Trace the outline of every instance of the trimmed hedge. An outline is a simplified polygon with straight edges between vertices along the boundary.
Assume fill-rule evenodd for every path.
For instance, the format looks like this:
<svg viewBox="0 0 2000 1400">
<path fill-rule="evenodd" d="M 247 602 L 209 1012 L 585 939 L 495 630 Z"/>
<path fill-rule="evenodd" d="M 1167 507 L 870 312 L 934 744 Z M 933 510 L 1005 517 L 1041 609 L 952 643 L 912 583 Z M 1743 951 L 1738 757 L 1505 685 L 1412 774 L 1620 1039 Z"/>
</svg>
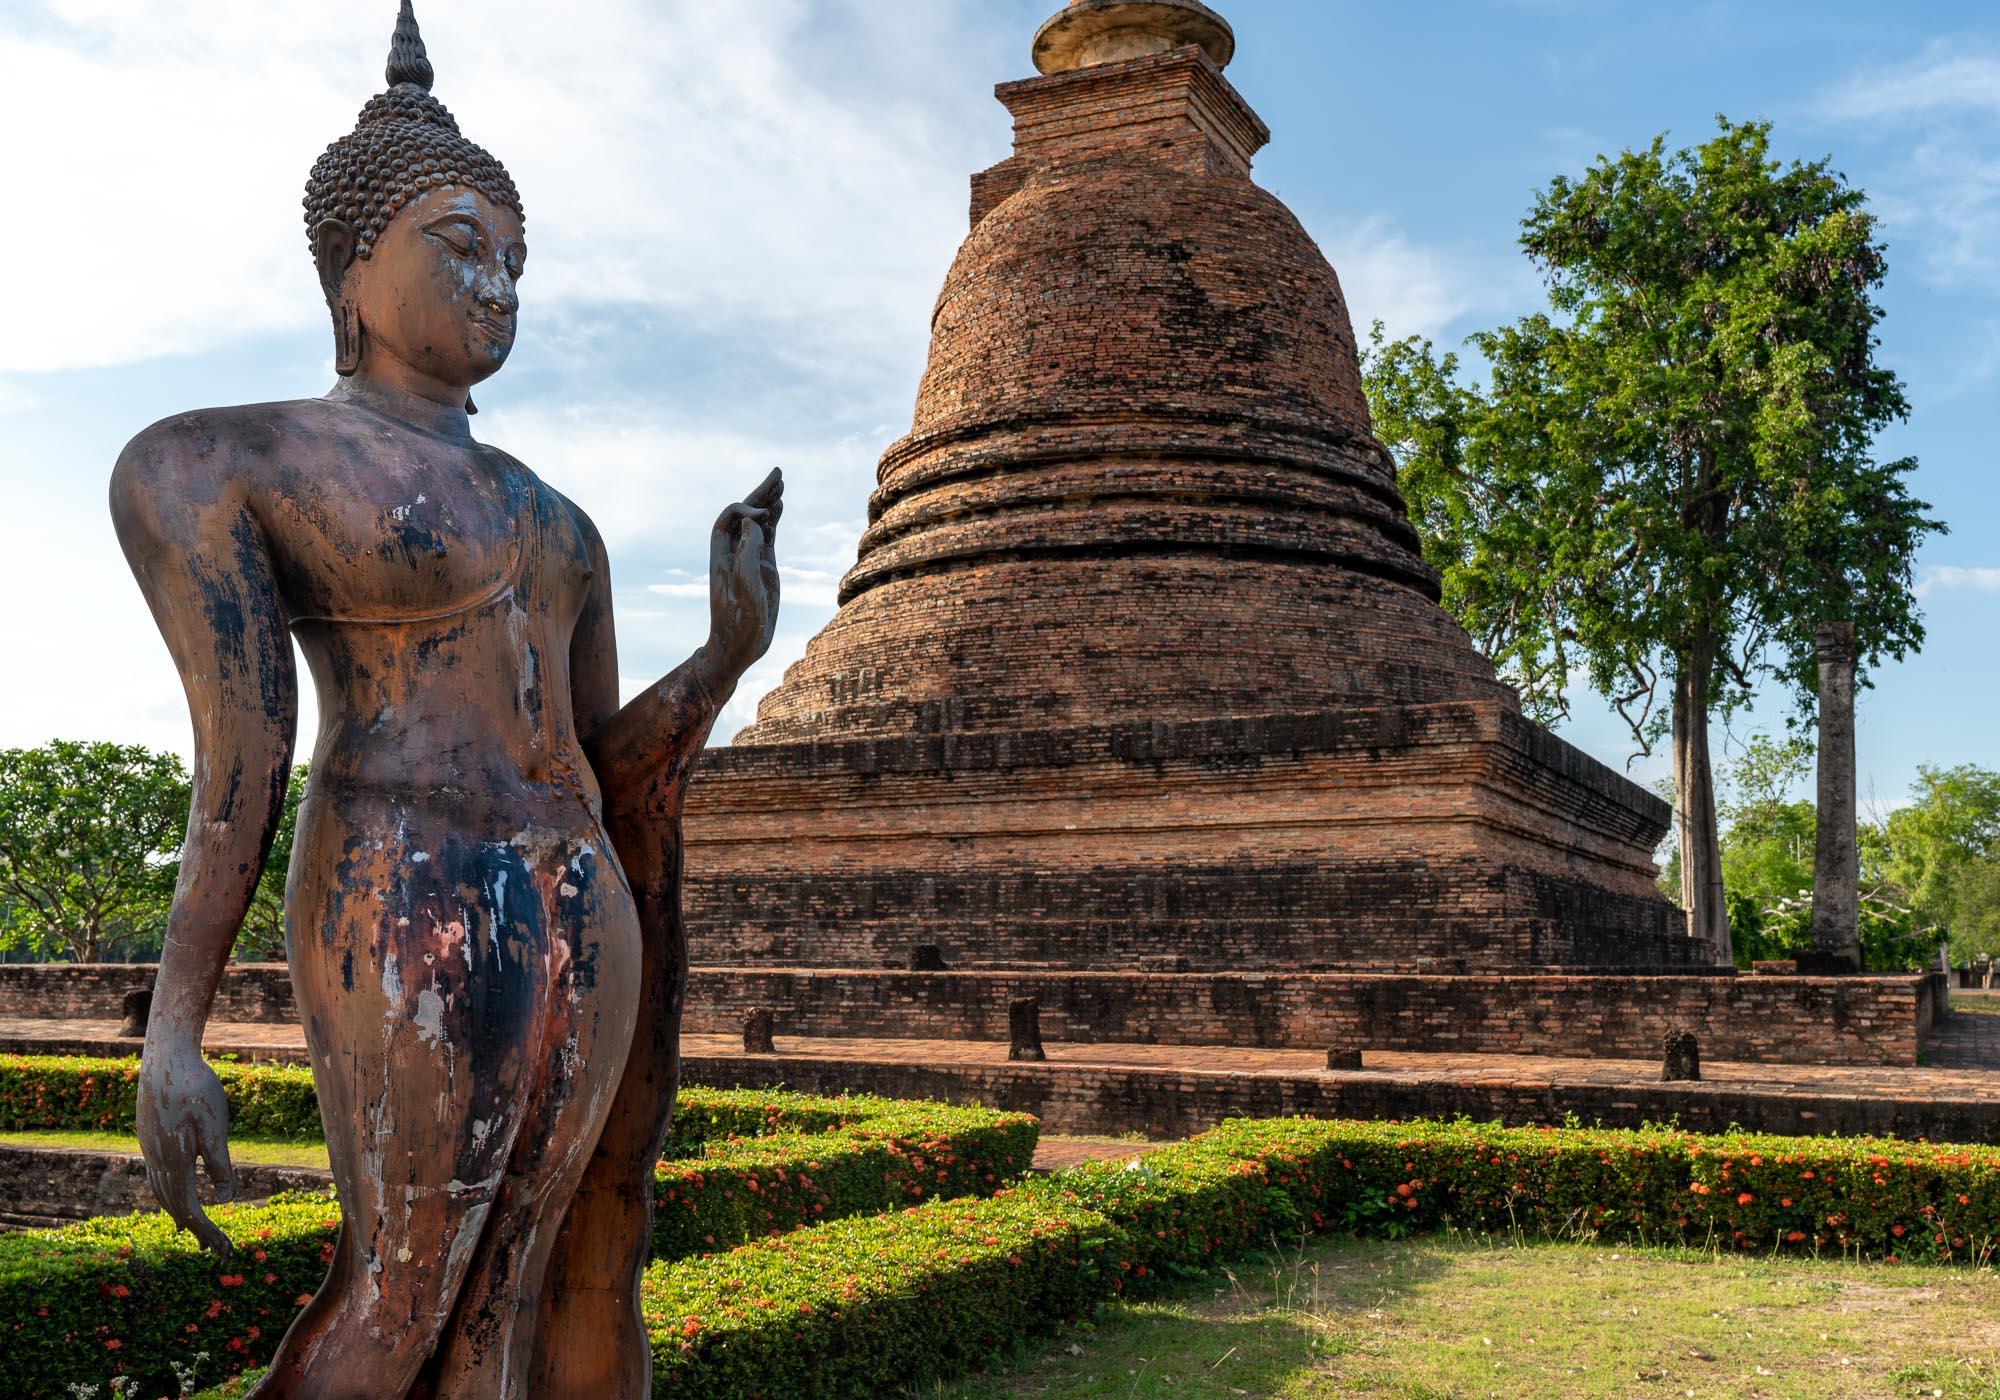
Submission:
<svg viewBox="0 0 2000 1400">
<path fill-rule="evenodd" d="M 0 1130 L 133 1131 L 139 1062 L 136 1057 L 30 1056 L 0 1054 Z M 223 1061 L 213 1065 L 228 1098 L 232 1131 L 241 1135 L 313 1143 L 323 1136 L 310 1070 L 299 1066 L 244 1064 Z"/>
<path fill-rule="evenodd" d="M 1860 1258 L 1987 1264 L 2000 1252 L 2000 1148 L 1861 1138 L 1803 1138 L 1748 1133 L 1708 1136 L 1670 1130 L 1510 1128 L 1475 1124 L 1319 1123 L 1296 1120 L 1232 1121 L 1197 1141 L 1206 1149 L 1261 1166 L 1311 1229 L 1332 1226 L 1363 1233 L 1398 1234 L 1449 1224 L 1463 1229 L 1804 1254 L 1833 1249 Z"/>
<path fill-rule="evenodd" d="M 641 1296 L 653 1347 L 657 1395 L 865 1397 L 965 1370 L 1018 1341 L 1087 1314 L 1105 1298 L 1206 1269 L 1233 1252 L 1273 1239 L 1327 1229 L 1393 1237 L 1439 1226 L 1798 1253 L 1835 1246 L 1853 1256 L 1986 1263 L 2000 1240 L 2000 1150 L 1886 1141 L 1565 1129 L 1514 1129 L 1469 1124 L 1288 1121 L 1233 1121 L 1199 1138 L 1128 1163 L 1076 1167 L 977 1201 L 939 1201 L 890 1214 L 819 1225 L 721 1253 L 652 1265 Z"/>
<path fill-rule="evenodd" d="M 1798 1252 L 1836 1246 L 1856 1256 L 1986 1263 L 2000 1242 L 2000 1150 L 1886 1141 L 1481 1126 L 1467 1122 L 1407 1124 L 1292 1120 L 1231 1121 L 1196 1139 L 1131 1161 L 1075 1167 L 976 1204 L 949 1203 L 817 1229 L 649 1270 L 643 1302 L 654 1345 L 657 1396 L 695 1393 L 718 1400 L 765 1395 L 868 1396 L 968 1369 L 1000 1350 L 1120 1293 L 1142 1293 L 1272 1239 L 1325 1229 L 1392 1237 L 1438 1227 Z"/>
<path fill-rule="evenodd" d="M 222 1207 L 211 1213 L 239 1251 L 227 1262 L 204 1255 L 162 1215 L 100 1219 L 57 1230 L 0 1237 L 0 1332 L 10 1364 L 10 1393 L 62 1395 L 70 1384 L 105 1384 L 112 1375 L 132 1374 L 147 1395 L 180 1393 L 171 1365 L 208 1352 L 193 1374 L 207 1382 L 268 1357 L 296 1313 L 324 1276 L 340 1214 L 331 1199 L 311 1194 L 260 1207 Z M 658 1256 L 670 1259 L 770 1236 L 810 1222 L 892 1210 L 922 1197 L 989 1192 L 1028 1170 L 1039 1127 L 1031 1116 L 865 1097 L 831 1098 L 759 1091 L 690 1089 L 682 1094 L 669 1147 L 680 1156 L 663 1161 L 656 1173 L 654 1242 Z M 127 1082 L 124 1062 L 51 1062 L 40 1081 L 14 1056 L 14 1088 L 50 1087 L 24 1100 L 51 1105 L 53 1117 L 84 1105 L 100 1116 Z"/>
</svg>

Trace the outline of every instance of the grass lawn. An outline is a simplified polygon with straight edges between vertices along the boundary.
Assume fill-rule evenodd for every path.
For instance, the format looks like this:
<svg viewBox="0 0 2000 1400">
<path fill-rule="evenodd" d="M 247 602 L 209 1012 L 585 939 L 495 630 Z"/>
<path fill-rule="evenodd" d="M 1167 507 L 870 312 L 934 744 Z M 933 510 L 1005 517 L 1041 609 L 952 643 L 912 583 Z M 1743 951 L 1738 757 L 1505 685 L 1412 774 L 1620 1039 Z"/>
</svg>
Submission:
<svg viewBox="0 0 2000 1400">
<path fill-rule="evenodd" d="M 1951 996 L 1951 1008 L 1953 1012 L 1962 1012 L 1974 1014 L 2000 1014 L 2000 991 L 1978 990 L 1954 990 Z"/>
<path fill-rule="evenodd" d="M 1429 1237 L 1395 1243 L 1324 1240 L 1232 1269 L 1223 1286 L 1194 1285 L 1166 1299 L 1109 1308 L 1097 1321 L 983 1376 L 934 1392 L 954 1400 L 1012 1397 L 1254 1396 L 1509 1397 L 1930 1397 L 2000 1399 L 2000 1274 L 1924 1267 L 1762 1259 L 1587 1245 L 1525 1244 Z"/>
<path fill-rule="evenodd" d="M 232 1161 L 241 1164 L 328 1169 L 328 1155 L 324 1144 L 232 1136 L 229 1145 Z M 109 1131 L 65 1131 L 0 1131 L 0 1144 L 17 1147 L 77 1149 L 137 1154 L 141 1151 L 136 1137 Z"/>
</svg>

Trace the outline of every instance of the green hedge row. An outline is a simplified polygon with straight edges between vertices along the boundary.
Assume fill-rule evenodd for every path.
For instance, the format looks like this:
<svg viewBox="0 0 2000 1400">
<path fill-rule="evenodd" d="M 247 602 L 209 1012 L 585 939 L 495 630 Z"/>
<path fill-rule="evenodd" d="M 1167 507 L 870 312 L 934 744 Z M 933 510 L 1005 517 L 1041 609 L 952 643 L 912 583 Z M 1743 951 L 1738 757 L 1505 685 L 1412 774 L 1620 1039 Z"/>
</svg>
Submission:
<svg viewBox="0 0 2000 1400">
<path fill-rule="evenodd" d="M 1274 1238 L 1327 1229 L 1391 1236 L 1442 1226 L 1770 1251 L 1840 1249 L 1856 1256 L 1982 1263 L 2000 1242 L 2000 1150 L 1882 1141 L 1483 1126 L 1241 1120 L 1131 1163 L 1078 1167 L 980 1199 L 937 1201 L 888 1214 L 839 1221 L 648 1269 L 642 1299 L 654 1352 L 658 1396 L 870 1396 L 963 1370 L 1017 1341 L 1089 1312 L 1101 1299 L 1209 1267 L 1226 1255 Z"/>
<path fill-rule="evenodd" d="M 2000 1247 L 2000 1150 L 1885 1141 L 1559 1129 L 1507 1129 L 1492 1125 L 1291 1120 L 1233 1121 L 1197 1139 L 1132 1161 L 1076 1167 L 974 1204 L 951 1202 L 810 1231 L 650 1269 L 643 1301 L 654 1346 L 657 1394 L 732 1398 L 762 1395 L 865 1396 L 961 1370 L 1062 1318 L 1084 1316 L 1099 1300 L 1205 1270 L 1233 1253 L 1278 1238 L 1324 1229 L 1393 1237 L 1439 1227 L 1798 1252 L 1836 1248 L 1863 1257 L 1986 1263 Z"/>
<path fill-rule="evenodd" d="M 0 1054 L 0 1131 L 49 1130 L 131 1132 L 134 1123 L 139 1062 L 136 1057 L 33 1056 Z M 310 1142 L 322 1139 L 322 1128 L 310 1071 L 303 1067 L 220 1062 L 213 1065 L 228 1097 L 232 1132 L 248 1137 Z"/>
<path fill-rule="evenodd" d="M 145 1395 L 180 1393 L 171 1369 L 206 1351 L 194 1374 L 206 1382 L 268 1357 L 304 1300 L 321 1283 L 338 1223 L 338 1209 L 325 1197 L 307 1196 L 266 1207 L 223 1208 L 212 1213 L 239 1250 L 226 1263 L 203 1255 L 162 1216 L 94 1220 L 65 1229 L 0 1237 L 0 1332 L 16 1393 L 64 1395 L 69 1384 L 104 1384 L 114 1375 L 132 1375 Z M 809 1223 L 889 1210 L 926 1197 L 987 1193 L 1028 1170 L 1039 1127 L 1028 1115 L 863 1097 L 833 1098 L 756 1091 L 689 1089 L 682 1095 L 669 1147 L 679 1154 L 657 1168 L 654 1241 L 659 1257 L 672 1259 L 765 1237 Z M 105 1085 L 125 1082 L 122 1062 L 45 1063 L 46 1104 L 102 1103 Z M 17 1089 L 34 1079 L 18 1060 L 11 1067 Z M 13 1126 L 41 1128 L 50 1124 L 15 1117 Z"/>
</svg>

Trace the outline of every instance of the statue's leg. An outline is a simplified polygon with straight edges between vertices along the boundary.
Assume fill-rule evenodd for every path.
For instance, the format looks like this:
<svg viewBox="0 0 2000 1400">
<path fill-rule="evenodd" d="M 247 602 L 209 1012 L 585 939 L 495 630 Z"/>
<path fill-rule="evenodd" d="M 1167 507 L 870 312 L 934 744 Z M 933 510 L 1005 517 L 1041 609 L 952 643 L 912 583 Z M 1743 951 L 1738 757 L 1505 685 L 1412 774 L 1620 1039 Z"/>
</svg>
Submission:
<svg viewBox="0 0 2000 1400">
<path fill-rule="evenodd" d="M 678 1086 L 680 1013 L 687 974 L 686 943 L 679 915 L 680 848 L 678 826 L 665 820 L 639 840 L 620 832 L 618 849 L 637 896 L 644 936 L 639 1005 L 631 1049 L 611 1111 L 569 1210 L 544 1283 L 531 1394 L 539 1400 L 640 1400 L 650 1393 L 651 1354 L 638 1307 L 638 1284 L 650 1254 L 653 1176 Z"/>
<path fill-rule="evenodd" d="M 288 944 L 294 987 L 306 1033 L 343 1223 L 328 1278 L 283 1342 L 257 1400 L 403 1400 L 445 1330 L 500 1190 L 541 1057 L 527 1046 L 539 1036 L 546 976 L 540 913 L 519 858 L 500 842 L 381 840 L 380 833 L 418 826 L 406 813 L 335 820 L 310 809 L 302 814 Z"/>
<path fill-rule="evenodd" d="M 551 881 L 549 927 L 568 947 L 554 955 L 539 1078 L 529 1091 L 530 1107 L 450 1326 L 419 1392 L 436 1400 L 553 1400 L 552 1392 L 529 1385 L 537 1319 L 547 1267 L 561 1224 L 598 1141 L 625 1066 L 639 994 L 640 928 L 630 892 L 615 864 L 591 859 L 568 867 L 566 879 Z M 600 1393 L 588 1400 L 614 1400 Z"/>
</svg>

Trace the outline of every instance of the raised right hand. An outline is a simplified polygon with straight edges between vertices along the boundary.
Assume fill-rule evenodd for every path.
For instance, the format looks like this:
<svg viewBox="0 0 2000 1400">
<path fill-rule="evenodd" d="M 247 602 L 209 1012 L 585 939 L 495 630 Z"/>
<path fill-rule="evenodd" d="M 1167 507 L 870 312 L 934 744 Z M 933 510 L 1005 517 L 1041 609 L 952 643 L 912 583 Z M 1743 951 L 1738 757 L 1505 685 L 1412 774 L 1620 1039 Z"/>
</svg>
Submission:
<svg viewBox="0 0 2000 1400">
<path fill-rule="evenodd" d="M 197 1158 L 205 1163 L 219 1201 L 233 1200 L 237 1187 L 227 1143 L 228 1109 L 222 1085 L 195 1045 L 155 1045 L 149 1041 L 142 1063 L 137 1097 L 137 1129 L 152 1193 L 177 1224 L 194 1234 L 201 1245 L 226 1258 L 232 1251 L 231 1243 L 201 1208 L 195 1165 Z"/>
</svg>

